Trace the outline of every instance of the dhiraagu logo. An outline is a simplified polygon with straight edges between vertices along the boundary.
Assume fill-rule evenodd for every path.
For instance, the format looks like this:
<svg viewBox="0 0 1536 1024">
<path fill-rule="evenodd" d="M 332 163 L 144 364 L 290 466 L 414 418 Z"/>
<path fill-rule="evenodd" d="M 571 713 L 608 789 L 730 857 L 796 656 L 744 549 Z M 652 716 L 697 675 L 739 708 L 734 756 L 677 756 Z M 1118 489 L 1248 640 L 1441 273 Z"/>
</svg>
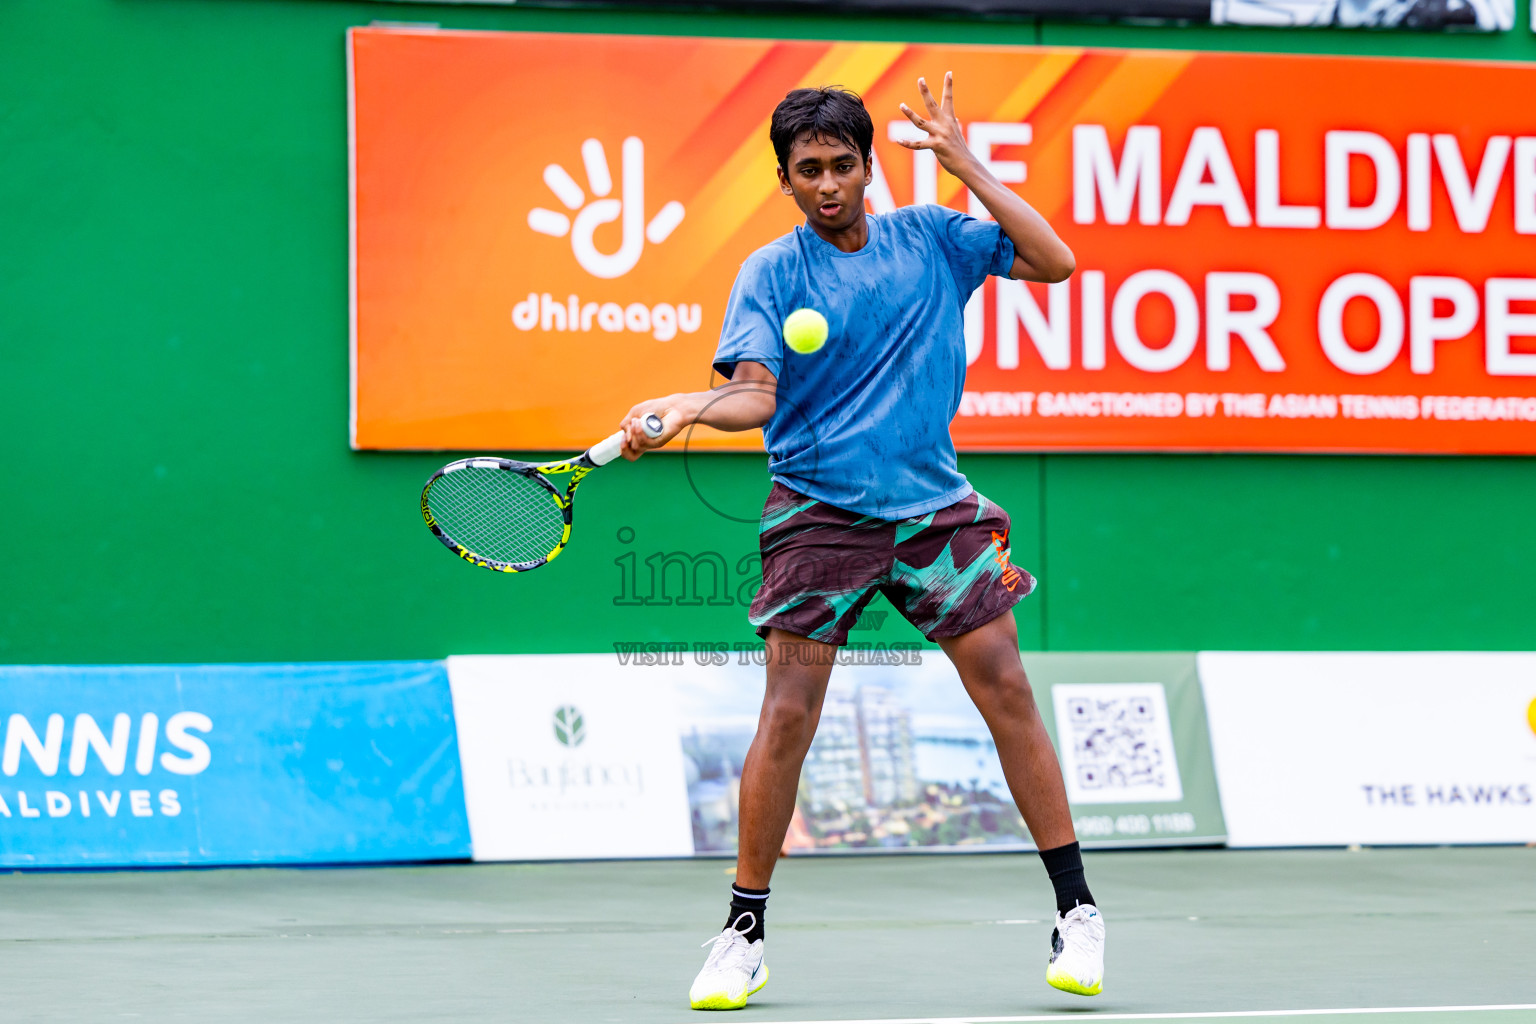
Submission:
<svg viewBox="0 0 1536 1024">
<path fill-rule="evenodd" d="M 581 267 L 595 277 L 610 279 L 623 276 L 636 266 L 646 241 L 656 245 L 666 240 L 684 218 L 684 206 L 675 200 L 665 204 L 647 224 L 644 209 L 644 145 L 637 136 L 624 139 L 621 149 L 621 199 L 607 198 L 614 187 L 602 141 L 589 137 L 580 147 L 587 180 L 585 191 L 562 165 L 552 163 L 544 168 L 543 180 L 563 205 L 574 214 L 574 219 L 560 212 L 540 207 L 529 211 L 528 224 L 533 230 L 554 237 L 570 237 L 573 254 Z M 593 238 L 597 227 L 620 219 L 622 232 L 619 249 L 612 253 L 600 253 Z"/>
<path fill-rule="evenodd" d="M 578 708 L 569 705 L 560 707 L 555 711 L 553 725 L 555 738 L 561 745 L 574 748 L 582 744 L 586 736 L 584 720 Z"/>
<path fill-rule="evenodd" d="M 604 144 L 597 138 L 587 138 L 580 149 L 586 184 L 584 188 L 562 164 L 552 163 L 543 168 L 543 182 L 568 213 L 538 205 L 527 213 L 527 223 L 534 232 L 558 239 L 569 238 L 571 251 L 578 265 L 592 277 L 606 281 L 622 278 L 636 267 L 646 246 L 664 243 L 684 220 L 685 208 L 679 200 L 668 201 L 647 221 L 645 203 L 644 143 L 631 135 L 621 144 L 620 198 L 613 198 L 614 182 Z M 519 331 L 650 334 L 657 341 L 670 341 L 680 333 L 690 334 L 700 330 L 703 312 L 699 303 L 656 301 L 657 296 L 604 301 L 586 300 L 574 293 L 562 297 L 553 291 L 540 291 L 535 283 L 524 299 L 513 306 L 510 319 Z M 618 221 L 618 248 L 609 252 L 600 250 L 596 237 L 599 228 Z"/>
</svg>

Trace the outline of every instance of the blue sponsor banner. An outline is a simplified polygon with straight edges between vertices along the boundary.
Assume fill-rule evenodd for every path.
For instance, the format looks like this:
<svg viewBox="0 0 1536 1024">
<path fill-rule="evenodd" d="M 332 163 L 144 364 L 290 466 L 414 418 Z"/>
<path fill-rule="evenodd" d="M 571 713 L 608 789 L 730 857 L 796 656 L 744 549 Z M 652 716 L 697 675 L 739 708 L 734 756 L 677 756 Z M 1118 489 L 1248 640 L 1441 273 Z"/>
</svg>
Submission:
<svg viewBox="0 0 1536 1024">
<path fill-rule="evenodd" d="M 16 867 L 401 861 L 468 858 L 470 847 L 450 689 L 442 662 L 383 662 L 338 664 L 0 668 L 0 865 Z"/>
</svg>

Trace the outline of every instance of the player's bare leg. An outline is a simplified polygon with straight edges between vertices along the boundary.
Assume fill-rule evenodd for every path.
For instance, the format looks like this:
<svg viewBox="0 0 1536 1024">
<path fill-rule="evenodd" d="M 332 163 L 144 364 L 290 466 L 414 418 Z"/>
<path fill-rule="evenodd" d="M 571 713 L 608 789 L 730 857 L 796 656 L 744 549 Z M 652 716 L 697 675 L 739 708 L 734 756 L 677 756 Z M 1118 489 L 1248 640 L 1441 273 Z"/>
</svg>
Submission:
<svg viewBox="0 0 1536 1024">
<path fill-rule="evenodd" d="M 740 786 L 738 862 L 729 916 L 724 930 L 713 941 L 713 949 L 689 992 L 693 1009 L 736 1009 L 745 1005 L 748 997 L 765 985 L 769 973 L 764 962 L 763 918 L 771 876 L 794 812 L 802 763 L 814 738 L 837 647 L 771 628 L 766 639 L 767 683 L 758 728 L 745 759 Z"/>
<path fill-rule="evenodd" d="M 964 686 L 991 731 L 1008 786 L 1037 846 L 1044 851 L 1075 842 L 1075 835 L 1058 759 L 1036 704 L 1020 658 L 1015 620 L 1010 610 L 971 632 L 937 642 L 955 665 Z"/>
<path fill-rule="evenodd" d="M 963 683 L 992 734 L 1009 788 L 1040 851 L 1057 892 L 1057 915 L 1046 979 L 1055 988 L 1081 995 L 1097 995 L 1103 988 L 1104 921 L 1087 890 L 1059 764 L 1020 660 L 1015 620 L 1010 610 L 971 632 L 938 641 L 955 665 Z"/>
<path fill-rule="evenodd" d="M 758 729 L 744 761 L 740 787 L 737 885 L 754 889 L 767 888 L 794 811 L 802 763 L 816 731 L 837 647 L 771 628 L 765 642 L 768 656 L 767 682 Z"/>
</svg>

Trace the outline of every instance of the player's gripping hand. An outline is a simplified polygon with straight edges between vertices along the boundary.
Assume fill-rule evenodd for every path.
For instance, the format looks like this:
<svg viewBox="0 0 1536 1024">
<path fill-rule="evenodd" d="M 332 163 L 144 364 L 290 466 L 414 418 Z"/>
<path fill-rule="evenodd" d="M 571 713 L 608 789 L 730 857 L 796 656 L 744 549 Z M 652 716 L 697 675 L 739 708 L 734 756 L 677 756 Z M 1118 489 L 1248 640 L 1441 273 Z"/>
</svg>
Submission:
<svg viewBox="0 0 1536 1024">
<path fill-rule="evenodd" d="M 924 78 L 918 78 L 918 88 L 927 112 L 927 117 L 920 116 L 903 102 L 898 108 L 917 127 L 928 134 L 925 139 L 914 141 L 899 141 L 900 145 L 911 150 L 932 150 L 940 163 L 947 171 L 957 176 L 961 166 L 973 158 L 954 110 L 952 79 L 952 72 L 945 72 L 941 100 L 935 101 Z"/>
<path fill-rule="evenodd" d="M 620 426 L 625 435 L 621 453 L 626 460 L 635 461 L 646 451 L 662 447 L 670 441 L 691 421 L 679 400 L 682 396 L 670 396 L 665 398 L 649 400 L 636 405 L 621 419 Z M 664 430 L 654 438 L 650 436 L 642 429 L 642 422 L 646 416 L 652 414 L 660 416 Z"/>
</svg>

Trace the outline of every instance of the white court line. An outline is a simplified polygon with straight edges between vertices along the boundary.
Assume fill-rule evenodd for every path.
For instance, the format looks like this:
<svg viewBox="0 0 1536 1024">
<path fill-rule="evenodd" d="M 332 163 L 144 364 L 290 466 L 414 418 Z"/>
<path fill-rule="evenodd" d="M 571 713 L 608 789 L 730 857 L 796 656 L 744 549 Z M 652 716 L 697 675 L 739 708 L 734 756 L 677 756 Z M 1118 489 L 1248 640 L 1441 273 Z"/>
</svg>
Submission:
<svg viewBox="0 0 1536 1024">
<path fill-rule="evenodd" d="M 1101 1014 L 1086 1009 L 1080 1013 L 1055 1015 L 942 1017 L 776 1022 L 771 1024 L 1031 1024 L 1035 1022 L 1066 1022 L 1162 1020 L 1182 1020 L 1382 1014 L 1487 1012 L 1496 1011 L 1536 1010 L 1536 1003 L 1519 1004 L 1309 1009 Z"/>
</svg>

